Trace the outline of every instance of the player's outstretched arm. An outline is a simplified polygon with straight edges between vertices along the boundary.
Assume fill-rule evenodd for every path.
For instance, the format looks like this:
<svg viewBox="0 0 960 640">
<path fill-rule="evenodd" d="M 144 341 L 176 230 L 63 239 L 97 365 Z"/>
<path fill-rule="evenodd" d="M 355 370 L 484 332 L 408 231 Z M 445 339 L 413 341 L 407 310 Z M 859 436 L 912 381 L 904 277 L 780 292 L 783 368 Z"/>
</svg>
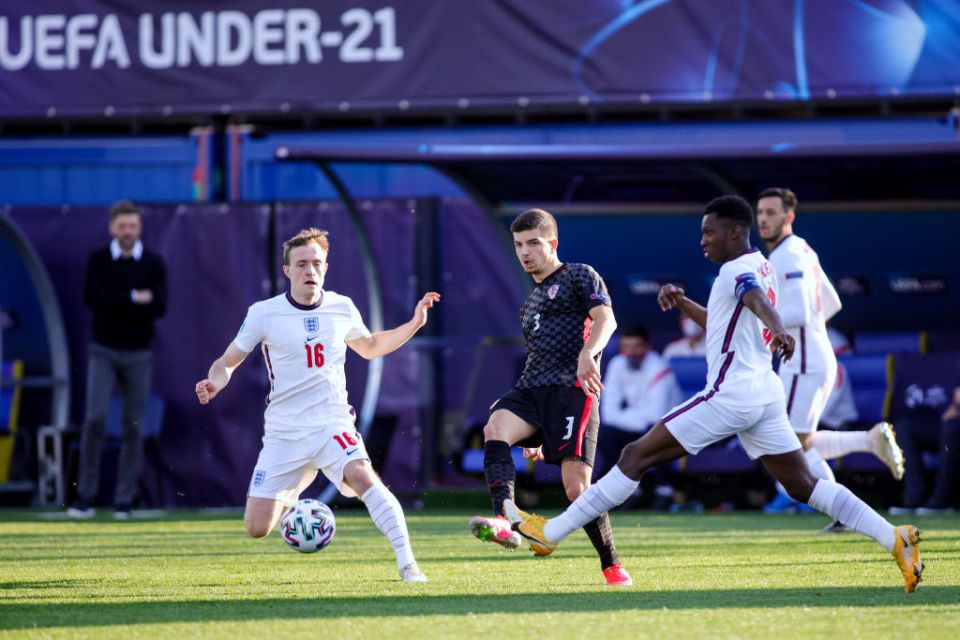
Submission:
<svg viewBox="0 0 960 640">
<path fill-rule="evenodd" d="M 248 354 L 231 342 L 222 356 L 215 360 L 210 367 L 207 378 L 197 382 L 195 386 L 195 392 L 201 405 L 207 404 L 228 384 L 233 372 L 244 360 Z"/>
<path fill-rule="evenodd" d="M 665 311 L 675 308 L 679 309 L 685 315 L 702 327 L 706 329 L 707 315 L 707 309 L 695 302 L 685 296 L 685 292 L 682 288 L 672 284 L 667 284 L 662 286 L 658 294 L 658 302 L 662 310 Z"/>
<path fill-rule="evenodd" d="M 777 311 L 769 302 L 765 294 L 758 288 L 753 288 L 744 293 L 741 299 L 742 303 L 756 315 L 773 334 L 770 345 L 771 351 L 784 361 L 790 360 L 795 349 L 795 340 L 787 331 L 781 318 Z"/>
<path fill-rule="evenodd" d="M 426 323 L 428 316 L 428 312 L 441 298 L 440 294 L 435 292 L 427 292 L 418 302 L 411 320 L 393 329 L 374 333 L 369 336 L 347 341 L 347 345 L 358 354 L 368 360 L 388 354 L 398 349 L 419 331 Z"/>
</svg>

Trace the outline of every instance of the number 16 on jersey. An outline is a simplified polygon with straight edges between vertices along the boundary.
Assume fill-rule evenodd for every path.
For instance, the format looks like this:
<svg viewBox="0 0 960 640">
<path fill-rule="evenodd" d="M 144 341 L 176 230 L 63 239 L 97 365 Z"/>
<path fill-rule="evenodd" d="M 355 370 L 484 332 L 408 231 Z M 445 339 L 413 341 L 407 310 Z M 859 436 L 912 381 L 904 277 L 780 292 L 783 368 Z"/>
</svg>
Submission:
<svg viewBox="0 0 960 640">
<path fill-rule="evenodd" d="M 319 343 L 314 344 L 306 343 L 305 346 L 307 362 L 307 368 L 322 367 L 324 363 L 323 345 Z"/>
</svg>

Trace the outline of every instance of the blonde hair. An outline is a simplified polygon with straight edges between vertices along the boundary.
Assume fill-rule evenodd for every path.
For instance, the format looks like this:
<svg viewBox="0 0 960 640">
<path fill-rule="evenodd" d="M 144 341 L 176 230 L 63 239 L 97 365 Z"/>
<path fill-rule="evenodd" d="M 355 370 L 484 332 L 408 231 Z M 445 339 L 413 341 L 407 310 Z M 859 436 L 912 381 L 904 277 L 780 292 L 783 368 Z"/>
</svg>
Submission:
<svg viewBox="0 0 960 640">
<path fill-rule="evenodd" d="M 283 257 L 284 265 L 288 265 L 290 253 L 292 249 L 312 243 L 318 244 L 325 253 L 329 253 L 328 231 L 313 227 L 307 229 L 303 229 L 283 244 Z"/>
</svg>

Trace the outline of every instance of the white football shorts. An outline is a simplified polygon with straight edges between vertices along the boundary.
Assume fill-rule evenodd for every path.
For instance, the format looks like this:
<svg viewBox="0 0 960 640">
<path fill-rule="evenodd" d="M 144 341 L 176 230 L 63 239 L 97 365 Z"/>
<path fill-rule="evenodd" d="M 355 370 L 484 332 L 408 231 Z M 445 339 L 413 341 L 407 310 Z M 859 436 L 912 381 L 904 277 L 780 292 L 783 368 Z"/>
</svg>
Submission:
<svg viewBox="0 0 960 640">
<path fill-rule="evenodd" d="M 706 400 L 697 396 L 669 411 L 663 419 L 668 430 L 687 452 L 694 455 L 709 445 L 733 435 L 737 435 L 748 455 L 752 460 L 765 455 L 777 455 L 800 449 L 801 445 L 790 424 L 782 401 L 757 406 L 739 407 L 719 401 L 716 397 Z"/>
<path fill-rule="evenodd" d="M 794 431 L 800 434 L 807 434 L 816 430 L 821 416 L 834 386 L 836 378 L 836 369 L 832 369 L 823 372 L 805 373 L 782 373 L 782 380 L 787 400 L 787 415 Z"/>
<path fill-rule="evenodd" d="M 344 496 L 353 497 L 357 495 L 343 480 L 344 467 L 355 460 L 369 460 L 369 456 L 360 435 L 351 422 L 344 423 L 305 435 L 297 439 L 286 439 L 266 434 L 248 489 L 248 497 L 272 499 L 286 503 L 295 502 L 303 490 L 313 482 L 319 469 Z"/>
</svg>

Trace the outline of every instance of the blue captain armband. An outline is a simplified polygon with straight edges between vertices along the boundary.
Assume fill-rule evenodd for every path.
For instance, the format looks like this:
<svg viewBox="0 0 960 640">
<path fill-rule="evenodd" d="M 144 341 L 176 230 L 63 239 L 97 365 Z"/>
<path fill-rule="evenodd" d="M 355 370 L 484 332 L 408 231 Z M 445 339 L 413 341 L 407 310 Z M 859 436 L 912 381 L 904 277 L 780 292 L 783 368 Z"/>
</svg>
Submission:
<svg viewBox="0 0 960 640">
<path fill-rule="evenodd" d="M 749 272 L 736 276 L 736 281 L 735 294 L 739 300 L 742 300 L 743 296 L 749 291 L 753 289 L 759 289 L 760 287 L 754 274 Z"/>
<path fill-rule="evenodd" d="M 803 278 L 803 271 L 795 271 L 793 272 L 789 272 L 784 275 L 785 279 L 796 279 Z"/>
</svg>

